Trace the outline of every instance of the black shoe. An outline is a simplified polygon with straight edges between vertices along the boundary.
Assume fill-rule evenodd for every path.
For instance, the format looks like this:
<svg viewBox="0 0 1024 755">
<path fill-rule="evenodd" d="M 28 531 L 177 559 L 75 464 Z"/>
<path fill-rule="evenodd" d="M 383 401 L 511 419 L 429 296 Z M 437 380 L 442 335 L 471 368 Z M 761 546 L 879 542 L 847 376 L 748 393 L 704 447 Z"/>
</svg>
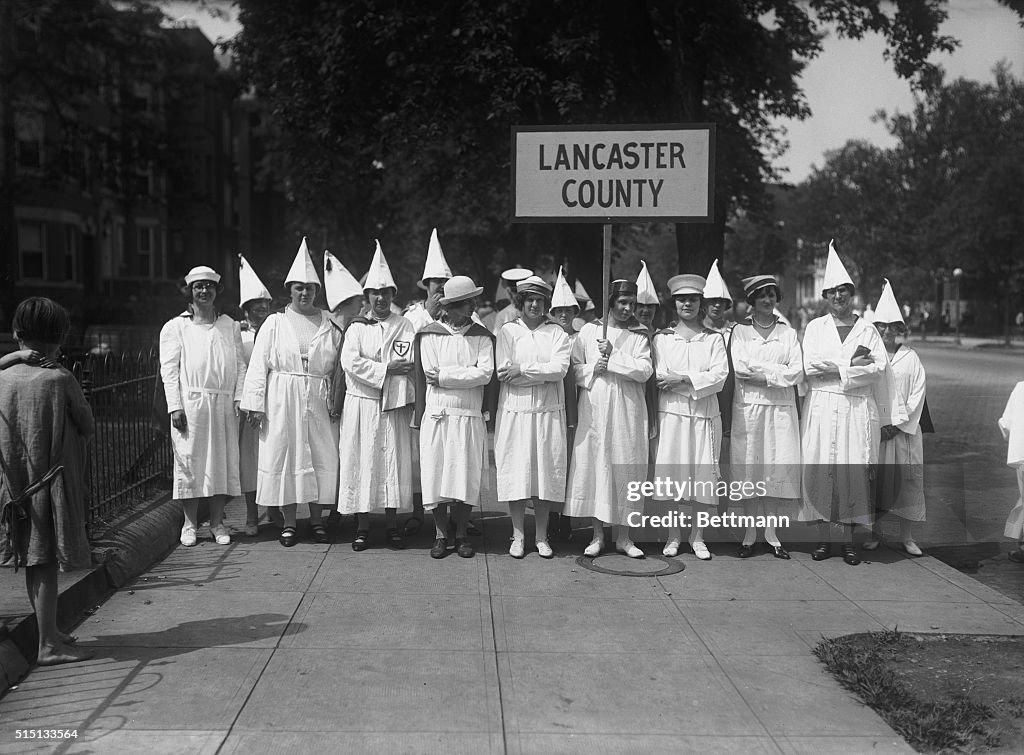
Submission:
<svg viewBox="0 0 1024 755">
<path fill-rule="evenodd" d="M 403 550 L 406 547 L 404 539 L 397 528 L 391 528 L 386 530 L 386 541 L 389 547 L 399 550 Z"/>
<path fill-rule="evenodd" d="M 755 554 L 755 544 L 741 544 L 738 554 L 739 558 L 743 559 L 751 557 Z"/>
<path fill-rule="evenodd" d="M 818 544 L 818 545 L 812 553 L 812 560 L 819 561 L 825 560 L 831 557 L 831 544 L 827 542 L 823 542 Z"/>
<path fill-rule="evenodd" d="M 438 559 L 444 558 L 447 554 L 447 540 L 444 538 L 437 538 L 430 551 L 431 558 Z"/>
<path fill-rule="evenodd" d="M 358 530 L 355 538 L 352 543 L 352 549 L 358 552 L 366 550 L 368 546 L 368 538 L 369 534 L 368 530 Z"/>
<path fill-rule="evenodd" d="M 313 541 L 321 544 L 325 544 L 330 542 L 329 536 L 325 525 L 323 523 L 311 526 L 311 532 Z"/>
<path fill-rule="evenodd" d="M 777 545 L 775 546 L 771 546 L 773 551 L 773 556 L 778 559 L 788 560 L 792 559 L 790 555 L 782 545 Z"/>
<path fill-rule="evenodd" d="M 844 544 L 842 549 L 843 551 L 843 559 L 846 564 L 851 565 L 857 565 L 861 563 L 861 559 L 857 553 L 855 547 L 851 544 Z"/>
<path fill-rule="evenodd" d="M 296 528 L 289 526 L 283 528 L 279 536 L 279 541 L 282 546 L 287 547 L 293 547 L 298 541 Z"/>
<path fill-rule="evenodd" d="M 455 549 L 458 555 L 463 558 L 471 558 L 474 554 L 474 549 L 468 539 L 463 538 L 461 539 L 456 539 L 455 544 Z"/>
</svg>

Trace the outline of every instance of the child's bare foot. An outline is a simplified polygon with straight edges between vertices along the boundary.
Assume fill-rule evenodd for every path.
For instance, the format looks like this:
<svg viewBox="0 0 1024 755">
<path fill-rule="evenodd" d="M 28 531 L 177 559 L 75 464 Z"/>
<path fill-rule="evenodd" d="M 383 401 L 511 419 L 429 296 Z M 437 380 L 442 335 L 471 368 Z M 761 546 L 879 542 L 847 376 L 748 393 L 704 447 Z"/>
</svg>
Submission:
<svg viewBox="0 0 1024 755">
<path fill-rule="evenodd" d="M 50 666 L 77 662 L 91 659 L 94 655 L 94 651 L 68 647 L 63 644 L 55 648 L 45 648 L 40 651 L 37 658 L 37 664 L 40 666 Z"/>
</svg>

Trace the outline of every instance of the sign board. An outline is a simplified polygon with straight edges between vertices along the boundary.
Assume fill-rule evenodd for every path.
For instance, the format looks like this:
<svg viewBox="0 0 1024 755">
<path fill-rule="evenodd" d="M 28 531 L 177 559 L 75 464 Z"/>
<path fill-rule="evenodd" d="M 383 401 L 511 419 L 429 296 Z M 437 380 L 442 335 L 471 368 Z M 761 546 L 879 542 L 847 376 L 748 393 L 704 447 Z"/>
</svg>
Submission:
<svg viewBox="0 0 1024 755">
<path fill-rule="evenodd" d="M 598 222 L 603 223 L 653 221 L 676 222 L 712 222 L 715 133 L 714 124 L 513 127 L 512 142 L 513 222 Z"/>
</svg>

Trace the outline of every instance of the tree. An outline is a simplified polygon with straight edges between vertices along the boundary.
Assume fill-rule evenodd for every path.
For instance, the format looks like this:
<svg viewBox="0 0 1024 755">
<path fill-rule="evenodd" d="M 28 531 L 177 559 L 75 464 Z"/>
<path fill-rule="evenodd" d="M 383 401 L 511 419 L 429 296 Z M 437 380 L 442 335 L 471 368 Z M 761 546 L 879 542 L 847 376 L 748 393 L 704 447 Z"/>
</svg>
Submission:
<svg viewBox="0 0 1024 755">
<path fill-rule="evenodd" d="M 849 37 L 875 32 L 885 35 L 896 71 L 923 86 L 935 77 L 927 55 L 956 44 L 936 31 L 945 14 L 938 1 L 863 2 L 772 0 L 629 1 L 511 0 L 499 4 L 445 0 L 422 4 L 399 4 L 379 0 L 313 1 L 286 5 L 267 0 L 241 0 L 239 17 L 244 29 L 231 46 L 242 75 L 266 103 L 279 135 L 281 178 L 308 225 L 316 220 L 365 250 L 368 239 L 382 232 L 420 258 L 431 226 L 440 225 L 457 247 L 479 251 L 465 255 L 463 269 L 479 271 L 535 248 L 556 246 L 578 260 L 600 248 L 595 228 L 508 227 L 509 125 L 542 124 L 714 121 L 719 125 L 714 224 L 683 224 L 676 228 L 679 265 L 701 271 L 722 254 L 725 222 L 730 209 L 755 207 L 762 199 L 764 182 L 774 176 L 770 159 L 784 147 L 774 117 L 804 117 L 809 113 L 797 78 L 806 63 L 820 51 L 823 30 L 828 24 Z"/>
</svg>

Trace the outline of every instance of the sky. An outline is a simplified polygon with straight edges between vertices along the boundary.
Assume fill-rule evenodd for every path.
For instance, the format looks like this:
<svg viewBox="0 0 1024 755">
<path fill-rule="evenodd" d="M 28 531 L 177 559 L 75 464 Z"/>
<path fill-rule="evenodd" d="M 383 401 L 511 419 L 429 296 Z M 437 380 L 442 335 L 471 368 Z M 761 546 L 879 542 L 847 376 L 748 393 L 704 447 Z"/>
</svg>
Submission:
<svg viewBox="0 0 1024 755">
<path fill-rule="evenodd" d="M 822 166 L 826 150 L 837 149 L 851 139 L 863 139 L 884 148 L 894 145 L 882 124 L 871 121 L 873 116 L 880 108 L 890 113 L 911 111 L 915 102 L 909 83 L 898 78 L 889 63 L 883 59 L 884 40 L 876 34 L 857 40 L 842 39 L 831 33 L 823 44 L 823 52 L 806 67 L 801 82 L 813 115 L 805 121 L 779 120 L 778 124 L 786 128 L 789 150 L 774 164 L 783 171 L 783 181 L 797 183 L 808 177 L 813 165 Z M 1003 58 L 1011 64 L 1011 72 L 1019 79 L 1024 77 L 1024 32 L 1015 13 L 995 0 L 951 0 L 948 4 L 949 17 L 940 31 L 961 40 L 961 46 L 953 53 L 933 56 L 932 61 L 941 65 L 947 72 L 946 81 L 962 77 L 985 82 L 993 80 L 992 69 Z M 206 0 L 208 5 L 223 8 L 231 19 L 213 18 L 194 3 L 172 0 L 163 5 L 172 18 L 194 21 L 211 40 L 230 38 L 238 29 L 232 4 L 226 0 Z"/>
</svg>

